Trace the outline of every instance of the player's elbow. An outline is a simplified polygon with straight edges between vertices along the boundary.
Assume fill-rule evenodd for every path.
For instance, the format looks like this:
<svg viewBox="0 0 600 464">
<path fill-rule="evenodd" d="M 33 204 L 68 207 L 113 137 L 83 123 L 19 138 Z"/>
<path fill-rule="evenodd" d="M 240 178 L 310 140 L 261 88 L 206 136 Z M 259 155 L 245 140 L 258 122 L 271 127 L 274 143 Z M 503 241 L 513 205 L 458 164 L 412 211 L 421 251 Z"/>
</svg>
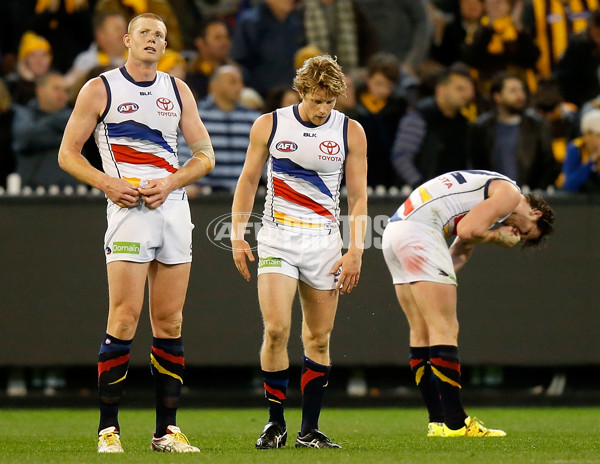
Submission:
<svg viewBox="0 0 600 464">
<path fill-rule="evenodd" d="M 67 172 L 69 172 L 69 157 L 65 150 L 64 151 L 62 147 L 59 149 L 58 156 L 58 164 L 61 169 Z"/>
<path fill-rule="evenodd" d="M 487 232 L 487 228 L 479 227 L 467 224 L 458 223 L 456 231 L 457 235 L 459 238 L 468 242 L 475 242 L 482 241 L 485 237 Z"/>
</svg>

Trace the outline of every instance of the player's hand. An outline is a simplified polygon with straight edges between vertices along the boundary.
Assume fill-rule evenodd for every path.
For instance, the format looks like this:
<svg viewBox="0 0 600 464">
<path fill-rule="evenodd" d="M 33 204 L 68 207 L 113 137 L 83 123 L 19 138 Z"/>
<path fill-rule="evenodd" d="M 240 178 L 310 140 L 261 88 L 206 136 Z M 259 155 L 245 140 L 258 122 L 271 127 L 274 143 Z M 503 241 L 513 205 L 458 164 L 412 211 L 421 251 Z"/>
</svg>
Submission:
<svg viewBox="0 0 600 464">
<path fill-rule="evenodd" d="M 341 269 L 341 270 L 336 287 L 340 292 L 340 294 L 349 293 L 358 285 L 362 261 L 362 252 L 348 251 L 334 266 L 330 272 L 330 274 L 336 274 Z"/>
<path fill-rule="evenodd" d="M 232 246 L 233 259 L 236 267 L 245 280 L 249 282 L 251 278 L 251 275 L 247 263 L 246 258 L 251 262 L 256 261 L 250 247 L 249 243 L 245 240 L 231 240 Z"/>
<path fill-rule="evenodd" d="M 495 242 L 499 245 L 508 248 L 512 247 L 519 243 L 521 239 L 519 230 L 515 227 L 511 226 L 502 226 L 497 229 L 497 238 Z"/>
<path fill-rule="evenodd" d="M 139 206 L 140 195 L 137 189 L 124 179 L 108 177 L 104 188 L 104 192 L 109 199 L 122 208 L 127 208 Z"/>
<path fill-rule="evenodd" d="M 150 180 L 144 185 L 140 185 L 138 190 L 143 201 L 148 208 L 155 209 L 162 205 L 167 200 L 168 195 L 174 190 L 168 177 Z"/>
</svg>

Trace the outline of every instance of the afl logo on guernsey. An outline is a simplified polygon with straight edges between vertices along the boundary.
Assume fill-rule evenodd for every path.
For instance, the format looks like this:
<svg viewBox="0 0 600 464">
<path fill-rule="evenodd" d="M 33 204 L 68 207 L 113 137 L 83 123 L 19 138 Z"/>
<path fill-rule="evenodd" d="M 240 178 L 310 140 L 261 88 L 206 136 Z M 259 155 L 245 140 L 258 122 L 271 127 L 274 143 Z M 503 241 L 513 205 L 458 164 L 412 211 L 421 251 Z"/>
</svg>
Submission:
<svg viewBox="0 0 600 464">
<path fill-rule="evenodd" d="M 161 110 L 166 111 L 170 111 L 174 108 L 174 104 L 169 99 L 164 97 L 161 97 L 156 100 L 156 104 Z"/>
<path fill-rule="evenodd" d="M 287 153 L 296 151 L 298 148 L 297 144 L 293 142 L 289 141 L 282 141 L 277 143 L 276 148 L 278 151 Z"/>
<path fill-rule="evenodd" d="M 325 154 L 331 156 L 336 155 L 340 153 L 340 147 L 336 142 L 332 141 L 323 141 L 319 146 L 320 151 Z"/>
<path fill-rule="evenodd" d="M 118 112 L 123 114 L 127 114 L 135 112 L 139 109 L 139 107 L 136 103 L 130 102 L 126 103 L 124 103 L 118 106 L 117 110 Z"/>
</svg>

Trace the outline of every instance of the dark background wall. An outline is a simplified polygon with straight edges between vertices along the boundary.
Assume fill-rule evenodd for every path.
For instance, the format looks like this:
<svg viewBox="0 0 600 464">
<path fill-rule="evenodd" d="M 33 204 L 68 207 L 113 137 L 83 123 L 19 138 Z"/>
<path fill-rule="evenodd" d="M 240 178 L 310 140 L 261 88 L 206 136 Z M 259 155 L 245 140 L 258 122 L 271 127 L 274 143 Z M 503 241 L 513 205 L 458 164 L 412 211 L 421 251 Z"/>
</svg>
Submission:
<svg viewBox="0 0 600 464">
<path fill-rule="evenodd" d="M 600 201 L 581 197 L 572 198 L 550 197 L 557 216 L 556 233 L 543 250 L 532 253 L 479 245 L 467 267 L 459 275 L 459 309 L 461 357 L 464 364 L 493 363 L 520 366 L 600 364 L 600 246 Z M 103 245 L 105 226 L 105 199 L 89 197 L 0 198 L 0 366 L 94 365 L 105 326 L 108 300 Z M 207 235 L 225 245 L 227 228 L 216 219 L 230 211 L 231 197 L 214 195 L 191 202 L 194 225 L 194 262 L 183 323 L 187 366 L 256 366 L 262 328 L 256 293 L 256 279 L 247 284 L 236 271 L 229 251 L 213 244 Z M 407 358 L 407 326 L 396 302 L 390 278 L 379 247 L 373 245 L 365 251 L 360 285 L 352 294 L 341 297 L 332 343 L 332 360 L 338 365 L 353 366 L 404 365 Z M 375 228 L 368 242 L 378 244 L 382 224 L 403 200 L 399 198 L 372 198 L 369 209 Z M 132 350 L 132 365 L 146 365 L 151 335 L 146 308 Z M 293 365 L 301 360 L 299 305 L 295 305 L 290 350 Z"/>
</svg>

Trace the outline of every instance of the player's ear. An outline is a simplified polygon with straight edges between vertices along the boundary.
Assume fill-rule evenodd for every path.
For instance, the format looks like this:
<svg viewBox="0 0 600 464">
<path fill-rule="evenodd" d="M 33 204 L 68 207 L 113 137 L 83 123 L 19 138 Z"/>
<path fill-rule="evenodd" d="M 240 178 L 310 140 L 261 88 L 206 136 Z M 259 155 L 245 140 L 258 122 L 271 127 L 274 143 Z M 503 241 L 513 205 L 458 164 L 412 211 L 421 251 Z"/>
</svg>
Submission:
<svg viewBox="0 0 600 464">
<path fill-rule="evenodd" d="M 535 209 L 534 208 L 531 212 L 532 215 L 536 220 L 542 217 L 543 213 L 539 210 Z"/>
</svg>

